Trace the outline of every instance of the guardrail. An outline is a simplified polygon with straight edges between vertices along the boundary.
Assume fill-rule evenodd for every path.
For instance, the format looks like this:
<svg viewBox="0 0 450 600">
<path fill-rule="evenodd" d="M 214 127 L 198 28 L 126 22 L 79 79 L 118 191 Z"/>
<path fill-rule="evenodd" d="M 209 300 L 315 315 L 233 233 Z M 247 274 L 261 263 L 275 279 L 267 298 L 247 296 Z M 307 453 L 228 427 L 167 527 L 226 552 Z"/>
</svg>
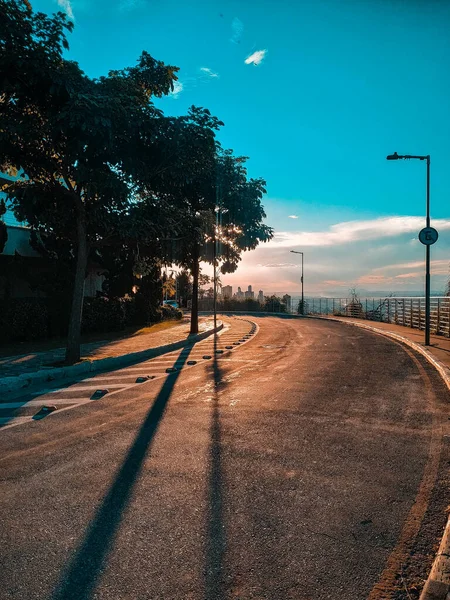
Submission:
<svg viewBox="0 0 450 600">
<path fill-rule="evenodd" d="M 391 297 L 383 299 L 375 298 L 364 298 L 360 300 L 349 298 L 309 298 L 305 303 L 305 313 L 312 315 L 316 314 L 344 316 L 397 324 L 407 327 L 418 329 L 425 329 L 425 297 Z M 430 323 L 431 333 L 450 337 L 450 297 L 430 297 Z"/>
</svg>

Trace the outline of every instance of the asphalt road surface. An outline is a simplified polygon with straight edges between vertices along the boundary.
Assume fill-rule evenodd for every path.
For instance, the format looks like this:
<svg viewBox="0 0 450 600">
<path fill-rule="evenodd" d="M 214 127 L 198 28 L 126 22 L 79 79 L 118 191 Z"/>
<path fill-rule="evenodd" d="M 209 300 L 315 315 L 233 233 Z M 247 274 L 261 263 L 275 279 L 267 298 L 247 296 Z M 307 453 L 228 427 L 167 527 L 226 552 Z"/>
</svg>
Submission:
<svg viewBox="0 0 450 600">
<path fill-rule="evenodd" d="M 227 318 L 233 327 L 219 336 L 172 355 L 121 370 L 7 400 L 1 412 L 4 426 L 0 431 L 1 539 L 0 598 L 28 600 L 261 599 L 348 600 L 416 597 L 414 562 L 428 568 L 436 538 L 445 522 L 446 489 L 441 479 L 448 456 L 448 393 L 435 372 L 420 357 L 383 337 L 342 324 L 317 320 L 248 317 L 258 328 L 245 319 Z M 31 418 L 43 404 L 53 404 L 58 410 L 43 419 Z M 94 390 L 108 386 L 109 393 L 101 400 L 89 400 Z M 155 377 L 136 385 L 137 375 Z M 175 373 L 165 374 L 166 367 L 176 365 Z"/>
</svg>

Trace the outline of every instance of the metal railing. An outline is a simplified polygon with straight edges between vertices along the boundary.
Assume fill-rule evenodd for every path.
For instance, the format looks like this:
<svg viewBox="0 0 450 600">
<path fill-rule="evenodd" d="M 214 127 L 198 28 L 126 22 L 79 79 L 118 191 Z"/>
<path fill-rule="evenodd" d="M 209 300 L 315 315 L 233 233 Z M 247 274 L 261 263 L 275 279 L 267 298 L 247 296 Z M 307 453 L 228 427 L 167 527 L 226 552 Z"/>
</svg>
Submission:
<svg viewBox="0 0 450 600">
<path fill-rule="evenodd" d="M 416 329 L 425 330 L 425 297 L 393 297 L 381 298 L 365 297 L 360 299 L 350 298 L 307 297 L 305 301 L 305 315 L 322 315 L 350 317 L 395 324 Z M 430 297 L 430 332 L 434 334 L 450 337 L 450 296 L 445 297 Z M 283 313 L 297 314 L 298 304 L 297 298 L 293 298 L 290 307 L 284 306 L 278 301 L 261 305 L 255 301 L 234 303 L 233 306 L 225 306 L 223 302 L 218 302 L 217 311 L 221 310 L 237 312 L 261 312 L 278 314 Z M 213 300 L 205 298 L 199 301 L 199 311 L 213 311 Z"/>
<path fill-rule="evenodd" d="M 351 317 L 396 324 L 417 329 L 425 329 L 425 297 L 390 297 L 385 299 L 375 298 L 364 298 L 360 300 L 349 298 L 309 298 L 305 304 L 305 313 L 312 315 L 331 315 Z M 450 297 L 431 297 L 430 312 L 430 323 L 431 333 L 450 337 Z"/>
</svg>

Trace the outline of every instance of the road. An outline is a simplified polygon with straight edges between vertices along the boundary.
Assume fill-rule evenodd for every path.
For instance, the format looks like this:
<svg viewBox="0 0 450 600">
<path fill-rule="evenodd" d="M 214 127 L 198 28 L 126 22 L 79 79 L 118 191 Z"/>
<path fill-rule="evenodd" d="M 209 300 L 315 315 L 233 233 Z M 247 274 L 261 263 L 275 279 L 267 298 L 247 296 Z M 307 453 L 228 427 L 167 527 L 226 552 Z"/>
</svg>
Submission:
<svg viewBox="0 0 450 600">
<path fill-rule="evenodd" d="M 253 335 L 250 321 L 226 317 L 233 327 L 220 336 L 168 357 L 81 382 L 34 397 L 37 403 L 54 403 L 58 410 L 42 420 L 29 420 L 38 407 L 27 408 L 32 397 L 15 398 L 3 412 L 5 427 L 0 433 L 2 599 L 51 600 L 238 599 L 360 600 L 415 598 L 415 584 L 424 577 L 446 518 L 449 417 L 448 394 L 436 373 L 423 359 L 388 339 L 356 328 L 322 320 L 247 317 L 258 326 Z M 88 400 L 94 389 L 108 386 L 111 392 L 99 401 Z M 137 374 L 156 376 L 142 384 L 133 384 Z M 175 364 L 179 369 L 166 376 L 165 367 Z M 234 349 L 215 355 L 228 344 Z M 196 359 L 198 364 L 188 367 L 186 361 Z"/>
</svg>

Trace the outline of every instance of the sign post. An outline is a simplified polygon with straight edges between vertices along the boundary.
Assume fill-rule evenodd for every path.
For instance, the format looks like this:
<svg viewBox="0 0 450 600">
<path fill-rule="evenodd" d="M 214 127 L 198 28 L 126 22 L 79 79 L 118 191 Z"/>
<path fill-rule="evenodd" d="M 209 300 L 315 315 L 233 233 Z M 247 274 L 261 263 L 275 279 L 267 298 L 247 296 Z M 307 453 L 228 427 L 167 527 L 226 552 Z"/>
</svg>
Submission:
<svg viewBox="0 0 450 600">
<path fill-rule="evenodd" d="M 425 345 L 430 346 L 430 246 L 436 242 L 438 238 L 438 232 L 430 226 L 430 155 L 400 155 L 396 152 L 386 157 L 389 160 L 411 159 L 426 160 L 427 168 L 426 199 L 426 226 L 419 234 L 419 241 L 426 246 L 426 266 L 425 289 Z M 420 316 L 420 307 L 419 309 L 419 318 Z"/>
<path fill-rule="evenodd" d="M 438 234 L 437 230 L 429 226 L 429 211 L 427 214 L 427 227 L 423 228 L 419 233 L 419 241 L 426 246 L 426 258 L 425 303 L 425 345 L 430 346 L 430 246 L 438 240 Z M 427 204 L 427 208 L 429 208 L 429 204 Z"/>
</svg>

